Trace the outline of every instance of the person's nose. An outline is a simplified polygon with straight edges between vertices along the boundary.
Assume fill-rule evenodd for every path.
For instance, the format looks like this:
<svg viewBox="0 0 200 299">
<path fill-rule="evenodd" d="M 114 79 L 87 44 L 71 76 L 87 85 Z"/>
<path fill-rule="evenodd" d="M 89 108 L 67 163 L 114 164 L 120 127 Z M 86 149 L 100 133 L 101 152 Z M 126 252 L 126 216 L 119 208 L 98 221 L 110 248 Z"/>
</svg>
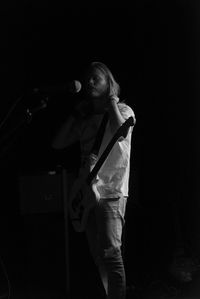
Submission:
<svg viewBox="0 0 200 299">
<path fill-rule="evenodd" d="M 89 81 L 89 85 L 92 86 L 94 86 L 94 79 L 92 77 Z"/>
</svg>

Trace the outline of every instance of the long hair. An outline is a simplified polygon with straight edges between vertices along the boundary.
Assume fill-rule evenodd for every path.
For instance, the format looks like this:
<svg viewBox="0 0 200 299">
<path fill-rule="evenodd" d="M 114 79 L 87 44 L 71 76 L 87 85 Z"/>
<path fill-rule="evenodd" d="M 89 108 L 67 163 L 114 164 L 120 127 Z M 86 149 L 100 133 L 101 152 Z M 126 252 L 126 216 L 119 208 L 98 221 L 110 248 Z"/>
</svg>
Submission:
<svg viewBox="0 0 200 299">
<path fill-rule="evenodd" d="M 92 69 L 97 69 L 101 71 L 105 76 L 107 80 L 109 87 L 109 95 L 119 96 L 120 94 L 120 86 L 115 79 L 112 73 L 108 67 L 103 63 L 101 62 L 95 61 L 91 63 L 89 67 L 89 71 L 94 70 Z"/>
</svg>

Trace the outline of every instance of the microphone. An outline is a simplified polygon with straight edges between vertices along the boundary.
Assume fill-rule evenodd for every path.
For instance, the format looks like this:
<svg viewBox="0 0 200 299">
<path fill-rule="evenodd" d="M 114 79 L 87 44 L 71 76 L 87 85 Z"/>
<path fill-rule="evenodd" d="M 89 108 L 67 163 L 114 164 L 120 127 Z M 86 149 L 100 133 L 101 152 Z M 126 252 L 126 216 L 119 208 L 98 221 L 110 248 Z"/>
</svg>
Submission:
<svg viewBox="0 0 200 299">
<path fill-rule="evenodd" d="M 58 86 L 49 86 L 43 87 L 37 88 L 39 87 L 33 88 L 33 92 L 36 93 L 54 94 L 61 93 L 68 93 L 72 95 L 79 93 L 82 87 L 81 82 L 77 80 L 74 80 L 69 82 L 64 85 Z"/>
</svg>

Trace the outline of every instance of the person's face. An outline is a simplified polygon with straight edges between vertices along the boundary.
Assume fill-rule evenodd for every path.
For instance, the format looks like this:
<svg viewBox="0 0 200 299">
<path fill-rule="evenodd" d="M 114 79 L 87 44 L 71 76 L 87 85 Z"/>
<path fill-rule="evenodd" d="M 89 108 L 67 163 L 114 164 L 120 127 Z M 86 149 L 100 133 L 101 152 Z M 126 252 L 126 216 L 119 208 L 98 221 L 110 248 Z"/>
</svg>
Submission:
<svg viewBox="0 0 200 299">
<path fill-rule="evenodd" d="M 86 81 L 86 91 L 87 95 L 91 101 L 95 113 L 103 113 L 107 104 L 107 96 L 109 88 L 107 80 L 104 74 L 99 69 L 96 69 L 92 70 L 88 75 Z"/>
<path fill-rule="evenodd" d="M 86 91 L 89 97 L 92 98 L 100 98 L 104 97 L 107 94 L 108 90 L 108 84 L 105 75 L 100 70 L 96 69 L 93 70 L 93 71 L 88 74 L 86 82 Z"/>
</svg>

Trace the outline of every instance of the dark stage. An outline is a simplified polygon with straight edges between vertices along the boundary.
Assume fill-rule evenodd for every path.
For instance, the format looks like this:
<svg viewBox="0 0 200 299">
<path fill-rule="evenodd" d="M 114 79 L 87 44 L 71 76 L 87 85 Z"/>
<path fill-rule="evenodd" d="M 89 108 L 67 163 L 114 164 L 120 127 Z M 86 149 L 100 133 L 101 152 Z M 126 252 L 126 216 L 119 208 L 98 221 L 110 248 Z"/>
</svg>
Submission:
<svg viewBox="0 0 200 299">
<path fill-rule="evenodd" d="M 127 299 L 155 299 L 160 298 L 195 299 L 200 297 L 200 217 L 200 137 L 200 88 L 200 38 L 200 6 L 198 1 L 158 1 L 150 0 L 134 1 L 130 4 L 115 2 L 69 2 L 61 1 L 54 3 L 43 0 L 13 1 L 1 2 L 1 45 L 0 157 L 1 169 L 0 232 L 1 241 L 0 252 L 0 296 L 11 299 L 95 299 L 103 299 L 104 296 L 96 269 L 89 254 L 85 236 L 74 232 L 66 216 L 63 204 L 63 192 L 67 192 L 72 177 L 77 170 L 80 160 L 80 151 L 78 143 L 63 151 L 54 151 L 51 146 L 52 139 L 59 126 L 69 115 L 77 100 L 63 89 L 70 80 L 80 80 L 83 69 L 90 61 L 101 61 L 108 65 L 121 85 L 121 96 L 134 110 L 137 121 L 133 132 L 130 183 L 130 194 L 127 208 L 123 252 L 127 276 Z M 63 185 L 63 173 L 67 175 Z"/>
</svg>

